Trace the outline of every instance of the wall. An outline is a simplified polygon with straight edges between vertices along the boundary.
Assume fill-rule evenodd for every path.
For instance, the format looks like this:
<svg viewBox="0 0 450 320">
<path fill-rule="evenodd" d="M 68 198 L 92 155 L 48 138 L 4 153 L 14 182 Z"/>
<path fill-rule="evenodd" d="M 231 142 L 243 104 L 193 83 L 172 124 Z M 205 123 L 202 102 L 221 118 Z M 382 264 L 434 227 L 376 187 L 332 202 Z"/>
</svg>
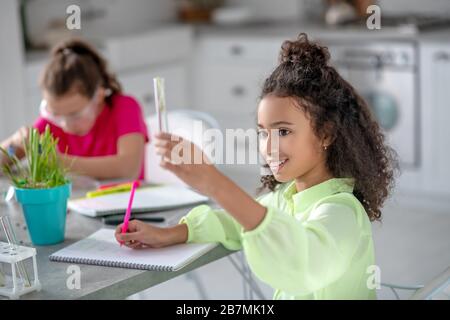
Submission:
<svg viewBox="0 0 450 320">
<path fill-rule="evenodd" d="M 99 37 L 111 34 L 117 35 L 122 34 L 127 34 L 148 28 L 148 26 L 166 22 L 174 20 L 176 15 L 175 7 L 176 3 L 174 0 L 64 0 L 36 0 L 28 2 L 26 13 L 28 36 L 33 39 L 38 39 L 42 37 L 49 24 L 53 21 L 57 21 L 66 18 L 66 7 L 72 4 L 79 5 L 81 9 L 81 34 L 92 37 Z"/>
<path fill-rule="evenodd" d="M 20 122 L 24 117 L 24 87 L 23 58 L 23 52 L 21 34 L 21 27 L 19 21 L 19 17 L 18 8 L 16 0 L 2 0 L 0 14 L 0 41 L 2 45 L 0 52 L 0 139 L 14 132 Z"/>
</svg>

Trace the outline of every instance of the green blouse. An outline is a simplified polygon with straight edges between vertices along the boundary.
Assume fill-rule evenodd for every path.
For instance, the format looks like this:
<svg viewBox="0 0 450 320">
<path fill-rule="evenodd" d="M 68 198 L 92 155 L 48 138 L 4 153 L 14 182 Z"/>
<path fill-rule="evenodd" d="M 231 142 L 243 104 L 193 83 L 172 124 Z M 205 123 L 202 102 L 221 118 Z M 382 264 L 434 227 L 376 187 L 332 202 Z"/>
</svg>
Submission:
<svg viewBox="0 0 450 320">
<path fill-rule="evenodd" d="M 275 191 L 260 197 L 256 200 L 267 208 L 267 213 L 262 222 L 255 229 L 246 232 L 227 212 L 204 205 L 197 206 L 181 219 L 180 223 L 186 223 L 188 227 L 188 243 L 208 242 L 219 242 L 230 250 L 244 250 L 250 268 L 259 279 L 275 289 L 274 299 L 376 299 L 376 291 L 368 284 L 370 273 L 370 266 L 374 265 L 374 252 L 370 221 L 364 208 L 352 192 L 354 184 L 353 179 L 333 178 L 300 192 L 296 191 L 295 181 L 279 185 Z"/>
</svg>

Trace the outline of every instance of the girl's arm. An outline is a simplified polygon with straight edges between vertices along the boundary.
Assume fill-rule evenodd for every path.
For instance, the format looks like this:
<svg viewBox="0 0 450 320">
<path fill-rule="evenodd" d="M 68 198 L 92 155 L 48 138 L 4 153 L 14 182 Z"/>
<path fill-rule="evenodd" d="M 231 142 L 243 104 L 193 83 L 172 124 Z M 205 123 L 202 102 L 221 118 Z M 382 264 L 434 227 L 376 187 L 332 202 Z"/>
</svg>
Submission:
<svg viewBox="0 0 450 320">
<path fill-rule="evenodd" d="M 161 166 L 171 171 L 190 186 L 202 193 L 212 198 L 224 209 L 233 216 L 238 223 L 247 231 L 252 230 L 257 227 L 264 218 L 266 213 L 266 208 L 257 202 L 249 195 L 212 165 L 200 149 L 190 142 L 166 133 L 156 134 L 155 147 L 157 153 L 167 158 L 161 162 Z M 169 161 L 171 160 L 177 162 L 177 156 L 185 162 L 174 164 Z M 189 150 L 189 156 L 183 153 Z M 174 153 L 173 150 L 177 150 L 178 154 Z M 197 155 L 201 155 L 201 160 Z"/>
<path fill-rule="evenodd" d="M 161 228 L 136 220 L 131 220 L 128 225 L 128 232 L 122 235 L 122 228 L 123 224 L 118 225 L 116 228 L 115 235 L 116 239 L 119 243 L 123 243 L 130 248 L 137 249 L 147 247 L 158 248 L 187 242 L 188 232 L 186 224 L 180 224 L 176 226 L 168 228 Z"/>
<path fill-rule="evenodd" d="M 222 174 L 212 165 L 204 162 L 195 164 L 170 163 L 176 160 L 178 149 L 182 160 L 190 157 L 183 157 L 185 149 L 194 155 L 202 152 L 188 141 L 181 142 L 185 144 L 184 148 L 174 147 L 181 143 L 167 134 L 163 133 L 156 136 L 155 146 L 158 153 L 168 158 L 160 164 L 174 173 L 181 179 L 199 191 L 215 199 L 243 228 L 239 240 L 234 231 L 228 234 L 227 230 L 235 230 L 230 220 L 221 220 L 218 213 L 205 207 L 191 212 L 185 218 L 188 242 L 218 242 L 233 244 L 238 240 L 245 253 L 249 266 L 259 279 L 273 287 L 295 296 L 303 296 L 324 288 L 333 283 L 349 270 L 353 259 L 357 259 L 361 264 L 368 265 L 372 263 L 373 251 L 371 246 L 370 225 L 363 227 L 361 223 L 364 211 L 353 209 L 359 207 L 353 197 L 346 195 L 335 195 L 336 199 L 318 205 L 310 215 L 308 221 L 299 221 L 294 216 L 280 212 L 276 205 L 276 201 L 267 201 L 267 208 L 258 203 Z M 350 279 L 345 279 L 344 287 L 354 286 L 355 282 L 363 287 L 355 289 L 365 293 L 366 278 L 357 271 Z M 186 239 L 186 228 L 171 229 L 176 235 L 176 239 Z M 229 241 L 230 236 L 237 239 Z"/>
<path fill-rule="evenodd" d="M 211 175 L 215 185 L 210 196 L 226 211 L 232 215 L 235 219 L 244 229 L 244 231 L 249 231 L 254 229 L 259 225 L 266 215 L 266 208 L 256 201 L 231 180 L 214 167 L 214 170 Z"/>
<path fill-rule="evenodd" d="M 30 129 L 26 127 L 22 127 L 11 136 L 5 140 L 0 143 L 0 145 L 3 149 L 7 150 L 11 147 L 13 147 L 15 152 L 15 155 L 20 159 L 24 157 L 25 153 L 23 147 L 23 139 L 27 139 L 29 130 Z M 6 159 L 4 159 L 3 155 L 4 154 L 0 155 L 0 165 L 3 165 Z"/>
<path fill-rule="evenodd" d="M 118 143 L 117 154 L 109 156 L 89 157 L 81 157 L 77 156 L 61 155 L 61 158 L 65 166 L 69 171 L 99 179 L 115 179 L 119 178 L 134 179 L 138 178 L 140 173 L 145 147 L 145 140 L 142 134 L 138 133 L 132 133 L 120 137 Z"/>
</svg>

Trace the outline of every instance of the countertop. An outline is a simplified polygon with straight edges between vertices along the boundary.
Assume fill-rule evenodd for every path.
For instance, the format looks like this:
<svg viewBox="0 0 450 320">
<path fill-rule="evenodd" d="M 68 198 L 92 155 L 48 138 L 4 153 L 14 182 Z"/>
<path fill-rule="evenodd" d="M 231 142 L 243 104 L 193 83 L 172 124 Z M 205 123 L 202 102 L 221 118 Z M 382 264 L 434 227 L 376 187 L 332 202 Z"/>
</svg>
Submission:
<svg viewBox="0 0 450 320">
<path fill-rule="evenodd" d="M 450 40 L 450 28 L 422 32 L 411 26 L 395 27 L 382 27 L 378 30 L 371 30 L 363 26 L 350 25 L 348 26 L 332 26 L 321 23 L 291 21 L 287 21 L 283 23 L 279 22 L 275 23 L 265 22 L 253 23 L 237 25 L 200 25 L 195 27 L 196 35 L 221 36 L 252 37 L 264 37 L 268 38 L 287 37 L 294 37 L 301 32 L 305 32 L 312 38 L 328 40 L 338 40 L 342 41 L 382 39 L 387 40 L 420 40 L 435 41 Z"/>
<path fill-rule="evenodd" d="M 323 23 L 304 22 L 294 21 L 287 21 L 285 22 L 256 22 L 243 24 L 227 25 L 208 24 L 187 26 L 193 28 L 195 38 L 203 36 L 224 37 L 242 37 L 286 39 L 295 37 L 301 32 L 307 33 L 311 38 L 329 41 L 348 41 L 363 40 L 367 41 L 376 40 L 404 40 L 434 42 L 450 41 L 450 29 L 442 29 L 433 31 L 419 32 L 416 28 L 407 26 L 403 27 L 383 27 L 379 30 L 370 30 L 362 26 L 330 26 Z M 25 56 L 26 62 L 31 64 L 40 62 L 46 59 L 48 54 L 45 50 L 36 50 L 34 51 L 28 51 Z M 161 29 L 168 28 L 180 27 L 180 23 L 174 23 L 170 25 L 163 25 L 159 27 L 153 27 L 155 31 L 160 31 Z M 148 29 L 141 32 L 149 33 Z M 126 37 L 126 35 L 120 35 L 120 37 Z"/>
</svg>

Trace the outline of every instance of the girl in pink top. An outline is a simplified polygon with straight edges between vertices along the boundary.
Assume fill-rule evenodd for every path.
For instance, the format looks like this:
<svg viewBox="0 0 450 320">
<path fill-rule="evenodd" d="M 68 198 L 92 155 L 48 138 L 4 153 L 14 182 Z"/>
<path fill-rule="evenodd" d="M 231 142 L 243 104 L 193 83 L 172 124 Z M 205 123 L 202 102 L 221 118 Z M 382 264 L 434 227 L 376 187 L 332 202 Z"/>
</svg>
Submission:
<svg viewBox="0 0 450 320">
<path fill-rule="evenodd" d="M 141 109 L 136 100 L 131 97 L 123 95 L 120 85 L 114 75 L 108 72 L 105 60 L 88 44 L 78 39 L 72 39 L 58 45 L 52 52 L 52 56 L 43 73 L 41 80 L 43 99 L 40 108 L 40 116 L 33 125 L 42 133 L 48 124 L 53 135 L 59 139 L 58 147 L 62 161 L 70 171 L 100 179 L 127 179 L 144 178 L 144 150 L 149 138 Z M 0 145 L 5 148 L 12 146 L 18 157 L 23 156 L 22 137 L 27 134 L 27 129 L 23 128 Z"/>
</svg>

